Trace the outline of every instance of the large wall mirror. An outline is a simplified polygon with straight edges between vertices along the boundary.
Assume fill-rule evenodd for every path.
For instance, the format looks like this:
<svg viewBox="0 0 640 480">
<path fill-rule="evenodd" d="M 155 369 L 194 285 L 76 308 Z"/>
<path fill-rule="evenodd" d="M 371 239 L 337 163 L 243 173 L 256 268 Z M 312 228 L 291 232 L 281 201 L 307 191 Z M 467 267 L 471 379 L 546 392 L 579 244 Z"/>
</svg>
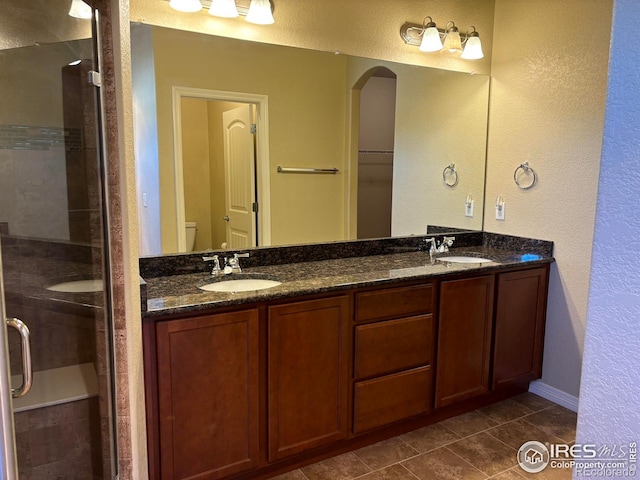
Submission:
<svg viewBox="0 0 640 480">
<path fill-rule="evenodd" d="M 135 143 L 142 255 L 225 248 L 235 249 L 267 245 L 284 245 L 426 233 L 427 225 L 445 226 L 454 230 L 481 230 L 483 219 L 485 161 L 489 86 L 490 77 L 325 52 L 239 40 L 141 24 L 132 24 L 132 53 Z M 465 205 L 470 199 L 475 206 L 471 215 Z"/>
</svg>

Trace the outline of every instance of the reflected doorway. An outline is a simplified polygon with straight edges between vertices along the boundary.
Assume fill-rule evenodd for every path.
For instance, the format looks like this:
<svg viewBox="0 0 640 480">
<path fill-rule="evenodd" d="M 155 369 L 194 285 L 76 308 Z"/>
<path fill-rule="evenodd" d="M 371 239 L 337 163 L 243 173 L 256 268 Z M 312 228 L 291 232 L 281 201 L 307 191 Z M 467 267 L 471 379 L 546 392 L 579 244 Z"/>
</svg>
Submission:
<svg viewBox="0 0 640 480">
<path fill-rule="evenodd" d="M 174 87 L 174 128 L 178 246 L 180 251 L 201 251 L 213 249 L 241 249 L 270 244 L 267 123 L 266 118 L 267 101 L 266 96 Z"/>
<path fill-rule="evenodd" d="M 360 90 L 360 108 L 358 156 L 357 213 L 357 239 L 386 237 L 391 236 L 392 197 L 396 94 L 396 75 L 387 68 L 381 67 L 376 69 Z"/>
</svg>

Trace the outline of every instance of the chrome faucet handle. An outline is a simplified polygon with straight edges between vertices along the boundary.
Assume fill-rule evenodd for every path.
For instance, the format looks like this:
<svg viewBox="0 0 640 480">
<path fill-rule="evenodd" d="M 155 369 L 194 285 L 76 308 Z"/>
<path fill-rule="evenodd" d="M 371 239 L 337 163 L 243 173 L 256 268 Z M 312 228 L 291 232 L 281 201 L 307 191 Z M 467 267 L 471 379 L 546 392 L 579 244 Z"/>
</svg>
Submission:
<svg viewBox="0 0 640 480">
<path fill-rule="evenodd" d="M 232 268 L 234 272 L 241 273 L 242 271 L 240 264 L 239 258 L 249 258 L 249 253 L 245 253 L 237 254 L 239 253 L 234 253 L 234 257 L 230 260 L 229 264 Z"/>
<path fill-rule="evenodd" d="M 450 237 L 444 236 L 437 250 L 439 254 L 440 253 L 444 253 L 449 252 L 449 247 L 451 247 L 452 246 L 455 239 L 455 237 Z"/>
<path fill-rule="evenodd" d="M 202 257 L 204 262 L 213 261 L 213 265 L 211 273 L 211 275 L 216 276 L 216 277 L 220 275 L 221 270 L 218 255 L 215 255 L 211 257 Z"/>
</svg>

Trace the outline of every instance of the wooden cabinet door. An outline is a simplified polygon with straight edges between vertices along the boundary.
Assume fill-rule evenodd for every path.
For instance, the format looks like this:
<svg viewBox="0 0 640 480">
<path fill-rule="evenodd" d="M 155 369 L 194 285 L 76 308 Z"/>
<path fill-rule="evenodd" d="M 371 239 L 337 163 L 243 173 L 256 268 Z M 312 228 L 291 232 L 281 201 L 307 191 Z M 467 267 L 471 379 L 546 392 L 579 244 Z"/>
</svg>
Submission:
<svg viewBox="0 0 640 480">
<path fill-rule="evenodd" d="M 347 437 L 348 421 L 348 355 L 349 351 L 348 330 L 349 301 L 347 295 L 325 299 L 305 301 L 270 307 L 268 333 L 269 460 L 272 461 Z"/>
<path fill-rule="evenodd" d="M 541 377 L 542 358 L 548 277 L 548 266 L 529 270 L 498 274 L 495 334 L 495 341 L 493 363 L 493 378 L 492 387 L 496 389 L 505 384 L 515 382 L 525 382 Z"/>
<path fill-rule="evenodd" d="M 488 392 L 493 304 L 494 276 L 488 275 L 471 278 L 441 282 L 436 373 L 436 384 L 435 407 L 441 407 Z"/>
<path fill-rule="evenodd" d="M 157 323 L 157 342 L 160 440 L 162 479 L 216 479 L 256 467 L 259 459 L 259 436 L 258 315 L 257 309 Z"/>
</svg>

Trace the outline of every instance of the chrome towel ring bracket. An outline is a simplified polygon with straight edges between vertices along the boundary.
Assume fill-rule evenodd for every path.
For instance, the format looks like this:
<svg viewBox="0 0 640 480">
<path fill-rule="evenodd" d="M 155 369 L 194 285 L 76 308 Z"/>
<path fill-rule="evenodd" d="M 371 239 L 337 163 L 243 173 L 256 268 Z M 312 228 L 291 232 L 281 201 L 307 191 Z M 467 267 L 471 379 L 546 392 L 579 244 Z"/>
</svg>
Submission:
<svg viewBox="0 0 640 480">
<path fill-rule="evenodd" d="M 444 183 L 449 187 L 453 187 L 458 184 L 459 176 L 454 163 L 452 163 L 444 169 L 442 174 Z"/>
<path fill-rule="evenodd" d="M 515 170 L 513 175 L 514 181 L 518 188 L 525 190 L 531 189 L 535 185 L 537 181 L 537 175 L 535 171 L 529 166 L 528 161 L 519 165 Z M 522 179 L 525 177 L 529 177 L 528 182 Z"/>
</svg>

